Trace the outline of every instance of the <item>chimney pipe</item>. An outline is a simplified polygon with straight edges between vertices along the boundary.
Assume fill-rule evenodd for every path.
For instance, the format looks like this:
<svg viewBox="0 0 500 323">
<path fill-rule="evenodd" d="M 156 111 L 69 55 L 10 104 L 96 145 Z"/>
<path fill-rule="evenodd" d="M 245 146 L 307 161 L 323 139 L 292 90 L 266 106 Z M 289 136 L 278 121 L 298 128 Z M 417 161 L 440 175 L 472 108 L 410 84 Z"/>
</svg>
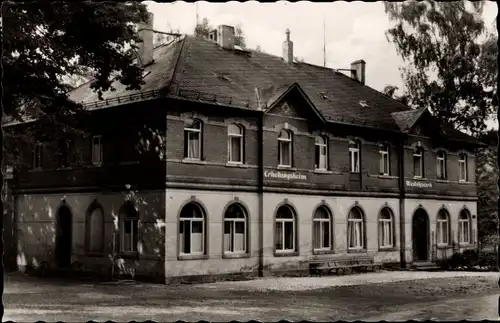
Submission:
<svg viewBox="0 0 500 323">
<path fill-rule="evenodd" d="M 362 60 L 358 60 L 351 63 L 351 77 L 359 82 L 364 85 L 365 83 L 365 71 L 366 63 L 365 61 L 361 59 Z"/>
<path fill-rule="evenodd" d="M 234 50 L 235 40 L 235 29 L 233 26 L 223 25 L 219 25 L 218 28 L 217 41 L 220 47 L 230 50 Z"/>
<path fill-rule="evenodd" d="M 286 39 L 283 44 L 283 59 L 286 63 L 291 64 L 293 63 L 293 43 L 290 39 L 290 31 L 287 27 L 286 32 Z"/>
<path fill-rule="evenodd" d="M 150 12 L 148 12 L 148 21 L 143 23 L 138 24 L 138 34 L 142 41 L 139 44 L 138 54 L 139 56 L 139 64 L 143 67 L 153 62 L 153 25 L 154 15 Z"/>
</svg>

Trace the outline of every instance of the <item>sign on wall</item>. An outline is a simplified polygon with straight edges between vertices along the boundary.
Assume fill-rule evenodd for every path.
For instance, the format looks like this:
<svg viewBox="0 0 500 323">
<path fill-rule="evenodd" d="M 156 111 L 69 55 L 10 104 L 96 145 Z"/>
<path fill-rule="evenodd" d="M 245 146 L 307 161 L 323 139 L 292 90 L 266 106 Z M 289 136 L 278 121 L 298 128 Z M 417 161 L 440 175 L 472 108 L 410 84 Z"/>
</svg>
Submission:
<svg viewBox="0 0 500 323">
<path fill-rule="evenodd" d="M 432 188 L 432 182 L 427 181 L 409 180 L 405 180 L 405 185 L 406 187 L 415 188 Z"/>
<path fill-rule="evenodd" d="M 264 177 L 267 178 L 277 179 L 290 180 L 307 180 L 307 175 L 299 173 L 293 173 L 274 171 L 265 171 L 264 173 Z"/>
</svg>

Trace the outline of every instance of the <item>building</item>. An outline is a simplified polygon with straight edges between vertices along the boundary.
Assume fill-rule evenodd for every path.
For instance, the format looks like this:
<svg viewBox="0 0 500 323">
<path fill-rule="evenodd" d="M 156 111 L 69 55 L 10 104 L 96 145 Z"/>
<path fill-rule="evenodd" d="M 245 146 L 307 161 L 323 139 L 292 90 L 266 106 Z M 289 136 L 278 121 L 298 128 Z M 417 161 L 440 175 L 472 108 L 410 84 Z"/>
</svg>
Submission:
<svg viewBox="0 0 500 323">
<path fill-rule="evenodd" d="M 365 85 L 365 61 L 359 60 L 352 62 L 349 76 L 332 69 L 293 61 L 293 44 L 287 30 L 281 57 L 234 46 L 234 27 L 220 26 L 206 40 L 182 35 L 166 45 L 153 48 L 151 28 L 140 31 L 144 41 L 140 53 L 140 61 L 145 67 L 143 89 L 129 92 L 120 83 L 100 101 L 86 83 L 70 93 L 72 99 L 85 105 L 92 113 L 92 137 L 67 140 L 63 149 L 78 156 L 79 166 L 67 158 L 56 158 L 57 143 L 40 140 L 34 147 L 27 147 L 25 153 L 33 158 L 32 169 L 19 169 L 13 179 L 15 237 L 18 266 L 72 267 L 90 272 L 130 274 L 167 282 L 189 277 L 272 274 L 294 271 L 307 271 L 310 259 L 364 255 L 380 264 L 406 266 L 450 256 L 455 251 L 474 248 L 477 243 L 477 218 L 474 149 L 480 145 L 476 140 L 437 121 L 425 108 L 413 110 Z M 156 132 L 167 136 L 155 142 L 165 145 L 165 156 L 160 159 L 136 152 L 137 135 Z M 15 125 L 22 131 L 29 123 Z"/>
</svg>

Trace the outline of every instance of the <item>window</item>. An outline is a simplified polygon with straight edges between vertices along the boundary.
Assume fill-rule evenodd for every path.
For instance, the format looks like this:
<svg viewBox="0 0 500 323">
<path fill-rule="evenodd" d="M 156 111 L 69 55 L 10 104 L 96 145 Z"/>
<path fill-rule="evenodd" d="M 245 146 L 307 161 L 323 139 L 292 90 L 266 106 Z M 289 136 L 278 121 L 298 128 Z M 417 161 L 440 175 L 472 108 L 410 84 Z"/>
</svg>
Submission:
<svg viewBox="0 0 500 323">
<path fill-rule="evenodd" d="M 138 238 L 138 227 L 139 217 L 138 212 L 135 206 L 131 203 L 127 203 L 120 209 L 121 227 L 121 252 L 137 252 Z"/>
<path fill-rule="evenodd" d="M 358 207 L 351 208 L 348 218 L 348 249 L 364 249 L 364 230 L 363 215 L 361 211 Z"/>
<path fill-rule="evenodd" d="M 422 178 L 423 176 L 423 150 L 420 148 L 416 148 L 413 153 L 413 159 L 414 177 L 417 178 Z"/>
<path fill-rule="evenodd" d="M 349 141 L 349 147 L 350 165 L 350 169 L 351 173 L 359 173 L 360 171 L 360 166 L 359 168 L 360 162 L 359 147 L 359 143 L 356 141 Z"/>
<path fill-rule="evenodd" d="M 332 222 L 330 214 L 326 208 L 327 207 L 321 206 L 315 212 L 313 220 L 313 249 L 316 251 L 327 250 L 331 250 L 332 246 L 332 240 L 331 236 L 332 230 Z"/>
<path fill-rule="evenodd" d="M 315 168 L 321 170 L 326 170 L 328 167 L 328 142 L 326 138 L 319 136 L 315 138 Z"/>
<path fill-rule="evenodd" d="M 389 154 L 389 146 L 386 144 L 380 146 L 379 152 L 380 156 L 380 175 L 389 175 L 390 173 Z"/>
<path fill-rule="evenodd" d="M 59 153 L 60 161 L 59 159 L 60 167 L 68 167 L 70 164 L 71 143 L 71 140 L 64 140 L 66 139 L 59 141 Z"/>
<path fill-rule="evenodd" d="M 199 206 L 194 203 L 188 203 L 182 210 L 180 216 L 179 230 L 180 238 L 180 255 L 202 255 L 205 251 L 205 229 L 204 214 Z"/>
<path fill-rule="evenodd" d="M 92 141 L 92 163 L 95 165 L 101 165 L 103 161 L 103 152 L 102 137 L 100 136 L 93 136 Z"/>
<path fill-rule="evenodd" d="M 390 248 L 394 246 L 394 240 L 393 242 L 394 234 L 394 228 L 392 212 L 387 207 L 381 210 L 379 217 L 379 243 L 381 248 Z"/>
<path fill-rule="evenodd" d="M 247 253 L 247 232 L 246 217 L 244 209 L 238 204 L 233 204 L 229 206 L 224 216 L 224 253 Z"/>
<path fill-rule="evenodd" d="M 244 142 L 243 141 L 244 136 L 244 132 L 242 127 L 237 125 L 230 125 L 228 128 L 228 161 L 232 163 L 243 163 Z"/>
<path fill-rule="evenodd" d="M 42 168 L 42 160 L 43 144 L 39 142 L 35 144 L 33 151 L 33 168 L 36 169 Z"/>
<path fill-rule="evenodd" d="M 185 158 L 189 159 L 200 160 L 201 158 L 202 134 L 202 125 L 200 121 L 194 120 L 191 124 L 187 125 L 184 129 L 185 137 Z"/>
<path fill-rule="evenodd" d="M 279 134 L 278 140 L 279 148 L 278 146 L 279 153 L 279 166 L 284 166 L 291 167 L 292 165 L 292 134 L 290 131 L 286 130 L 282 130 Z"/>
<path fill-rule="evenodd" d="M 103 208 L 98 203 L 94 202 L 89 208 L 87 212 L 87 251 L 92 252 L 102 252 L 104 248 L 104 215 Z"/>
<path fill-rule="evenodd" d="M 459 181 L 467 181 L 467 157 L 466 155 L 462 153 L 463 154 L 459 154 L 459 162 L 458 160 L 459 166 Z"/>
<path fill-rule="evenodd" d="M 440 179 L 445 179 L 446 177 L 446 155 L 444 151 L 438 151 L 437 156 L 437 178 Z"/>
<path fill-rule="evenodd" d="M 296 233 L 295 221 L 295 217 L 293 212 L 289 206 L 283 205 L 278 210 L 276 215 L 275 232 L 275 248 L 276 252 L 293 252 L 296 250 L 295 241 Z"/>
<path fill-rule="evenodd" d="M 469 212 L 465 210 L 462 210 L 459 215 L 459 243 L 462 244 L 470 244 L 471 242 L 471 224 L 470 219 Z"/>
<path fill-rule="evenodd" d="M 436 240 L 438 245 L 448 245 L 449 243 L 450 234 L 449 225 L 449 218 L 448 213 L 444 210 L 440 210 L 437 217 L 437 236 Z"/>
</svg>

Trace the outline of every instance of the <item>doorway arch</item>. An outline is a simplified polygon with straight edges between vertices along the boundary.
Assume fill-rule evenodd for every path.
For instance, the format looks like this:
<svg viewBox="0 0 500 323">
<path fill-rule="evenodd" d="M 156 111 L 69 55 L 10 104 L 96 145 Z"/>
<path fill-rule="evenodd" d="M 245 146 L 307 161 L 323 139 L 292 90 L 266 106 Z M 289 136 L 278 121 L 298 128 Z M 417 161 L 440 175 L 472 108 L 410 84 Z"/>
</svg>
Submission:
<svg viewBox="0 0 500 323">
<path fill-rule="evenodd" d="M 70 208 L 66 205 L 62 205 L 58 210 L 56 217 L 56 224 L 55 255 L 55 262 L 57 267 L 62 268 L 66 268 L 70 267 L 71 263 L 72 243 L 72 214 Z"/>
<path fill-rule="evenodd" d="M 429 236 L 430 238 L 429 230 L 430 232 L 429 218 L 427 212 L 422 208 L 418 208 L 415 212 L 413 216 L 412 225 L 412 234 L 413 256 L 413 262 L 424 261 L 429 261 Z"/>
</svg>

